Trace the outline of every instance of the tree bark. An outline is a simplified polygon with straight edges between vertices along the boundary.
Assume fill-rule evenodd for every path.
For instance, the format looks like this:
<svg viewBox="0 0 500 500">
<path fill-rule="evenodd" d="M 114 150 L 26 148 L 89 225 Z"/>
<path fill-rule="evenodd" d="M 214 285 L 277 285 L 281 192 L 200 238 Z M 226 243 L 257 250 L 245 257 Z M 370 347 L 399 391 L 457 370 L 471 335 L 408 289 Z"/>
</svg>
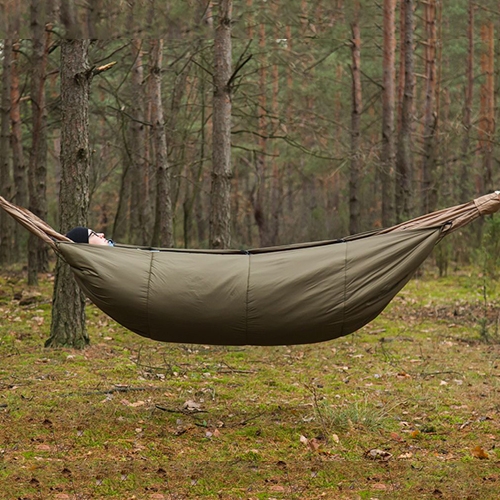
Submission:
<svg viewBox="0 0 500 500">
<path fill-rule="evenodd" d="M 89 40 L 61 40 L 61 118 L 62 122 L 61 139 L 61 181 L 59 198 L 60 228 L 63 234 L 76 225 L 86 226 L 87 222 L 89 195 L 89 165 L 90 161 L 89 140 L 89 120 L 88 115 L 90 86 L 92 75 L 88 60 Z M 69 266 L 59 259 L 57 265 L 53 301 L 51 335 L 46 342 L 46 347 L 66 346 L 81 349 L 90 343 L 85 323 L 85 299 L 72 276 Z"/>
<path fill-rule="evenodd" d="M 470 181 L 470 133 L 472 125 L 472 113 L 474 82 L 474 11 L 475 9 L 474 0 L 469 0 L 468 11 L 468 27 L 467 31 L 468 49 L 466 69 L 466 77 L 464 106 L 462 122 L 463 130 L 463 136 L 461 148 L 461 164 L 459 194 L 461 204 L 469 200 L 472 194 L 472 185 Z"/>
<path fill-rule="evenodd" d="M 103 3 L 101 0 L 89 0 L 87 3 L 86 27 L 88 38 L 95 39 L 104 38 L 105 36 L 102 31 L 104 31 L 99 27 L 101 16 L 104 14 Z"/>
<path fill-rule="evenodd" d="M 82 38 L 83 35 L 80 24 L 77 20 L 77 15 L 74 0 L 61 0 L 60 7 L 60 18 L 61 22 L 65 28 L 65 32 L 64 36 L 68 39 L 77 39 Z M 38 2 L 41 4 L 44 2 Z"/>
<path fill-rule="evenodd" d="M 11 179 L 10 146 L 10 119 L 11 97 L 11 70 L 12 48 L 12 39 L 4 39 L 2 71 L 2 85 L 1 106 L 0 129 L 0 194 L 7 199 L 11 199 Z M 0 210 L 0 264 L 5 264 L 9 262 L 12 247 L 11 234 L 12 234 L 10 218 L 4 210 Z"/>
<path fill-rule="evenodd" d="M 31 0 L 31 24 L 33 36 L 32 44 L 31 83 L 31 104 L 33 125 L 32 138 L 32 146 L 30 156 L 28 174 L 29 200 L 29 210 L 42 219 L 46 221 L 47 211 L 46 186 L 47 168 L 47 121 L 45 101 L 45 87 L 46 71 L 50 38 L 49 31 L 45 32 L 45 26 L 40 24 L 39 1 Z M 35 286 L 38 282 L 37 273 L 48 271 L 48 252 L 47 245 L 34 235 L 30 234 L 28 248 L 28 283 Z"/>
<path fill-rule="evenodd" d="M 231 111 L 232 107 L 231 96 L 232 55 L 231 32 L 232 0 L 221 0 L 219 4 L 218 18 L 215 31 L 214 52 L 214 59 L 215 63 L 213 81 L 214 88 L 213 105 L 213 145 L 210 220 L 210 247 L 220 249 L 229 247 L 231 235 L 230 221 L 231 203 L 230 195 L 232 174 L 231 169 Z"/>
<path fill-rule="evenodd" d="M 163 39 L 153 39 L 151 43 L 152 56 L 151 60 L 152 64 L 151 71 L 151 90 L 152 104 L 151 115 L 153 130 L 153 136 L 155 156 L 156 185 L 157 189 L 156 195 L 156 205 L 155 224 L 153 236 L 153 245 L 164 247 L 173 247 L 173 242 L 172 206 L 171 193 L 171 184 L 170 173 L 167 155 L 167 146 L 164 122 L 163 109 L 161 94 L 161 78 L 163 43 Z"/>
<path fill-rule="evenodd" d="M 18 38 L 13 44 L 12 53 L 11 80 L 11 117 L 12 129 L 11 136 L 13 176 L 15 189 L 14 201 L 18 206 L 28 207 L 28 191 L 26 166 L 23 149 L 22 138 L 21 105 L 20 107 L 21 97 L 19 70 L 19 55 L 20 41 Z M 26 234 L 24 230 L 19 224 L 15 224 L 13 229 L 14 241 L 14 251 L 17 256 L 21 256 L 21 241 L 25 239 Z"/>
<path fill-rule="evenodd" d="M 352 34 L 351 45 L 352 63 L 351 67 L 352 81 L 352 103 L 351 126 L 351 158 L 349 182 L 349 230 L 351 234 L 356 234 L 360 232 L 360 219 L 359 186 L 361 171 L 360 130 L 361 121 L 362 105 L 361 64 L 361 38 L 359 22 L 359 3 L 357 2 L 354 8 L 355 9 L 354 20 L 351 26 Z"/>
<path fill-rule="evenodd" d="M 494 158 L 493 153 L 494 147 L 495 121 L 495 96 L 494 73 L 494 27 L 493 22 L 489 21 L 481 26 L 481 39 L 484 47 L 484 51 L 481 55 L 481 72 L 485 75 L 485 79 L 480 89 L 480 114 L 478 128 L 479 141 L 482 154 L 483 168 L 482 175 L 480 181 L 481 185 L 479 191 L 483 193 L 493 191 L 493 164 Z"/>
<path fill-rule="evenodd" d="M 396 222 L 398 223 L 411 217 L 412 207 L 412 192 L 413 170 L 412 147 L 413 103 L 414 81 L 414 61 L 413 38 L 413 0 L 402 0 L 401 4 L 404 23 L 404 38 L 401 42 L 404 47 L 404 90 L 401 103 L 400 128 L 398 137 L 396 159 L 396 179 L 395 200 Z"/>
<path fill-rule="evenodd" d="M 437 83 L 436 52 L 436 0 L 428 0 L 424 5 L 424 16 L 427 39 L 425 46 L 425 69 L 426 81 L 424 121 L 422 174 L 422 213 L 428 213 L 433 211 L 437 204 L 437 190 L 435 174 L 436 162 L 436 134 L 438 119 L 436 108 L 436 87 Z"/>
<path fill-rule="evenodd" d="M 273 148 L 271 198 L 270 201 L 270 244 L 273 246 L 278 244 L 279 236 L 281 214 L 282 182 L 282 173 L 280 167 L 280 163 L 278 145 L 274 140 Z M 280 84 L 279 73 L 279 67 L 275 57 L 272 67 L 272 102 L 271 106 L 272 114 L 272 123 L 273 133 L 277 133 L 279 126 L 279 104 L 278 104 Z M 281 37 L 281 27 L 277 25 L 275 33 L 276 40 Z M 278 17 L 278 4 L 273 4 L 272 9 L 274 16 Z"/>
<path fill-rule="evenodd" d="M 262 55 L 262 60 L 259 69 L 259 86 L 258 109 L 258 151 L 255 156 L 256 170 L 257 177 L 253 201 L 254 217 L 258 227 L 260 240 L 260 246 L 264 247 L 271 246 L 272 242 L 270 237 L 269 218 L 266 205 L 266 196 L 267 188 L 266 184 L 267 164 L 267 137 L 268 133 L 267 124 L 267 69 L 266 44 L 267 40 L 266 35 L 266 24 L 262 21 L 259 26 L 259 47 Z"/>
<path fill-rule="evenodd" d="M 130 203 L 130 239 L 133 244 L 148 245 L 146 226 L 148 222 L 144 217 L 144 209 L 149 206 L 149 202 L 146 198 L 145 179 L 147 172 L 147 167 L 144 154 L 145 150 L 145 139 L 146 133 L 144 119 L 144 83 L 142 52 L 142 40 L 134 39 L 131 45 L 133 64 L 131 72 L 131 96 L 132 100 L 131 111 L 129 148 L 130 148 L 131 177 L 132 187 Z"/>
<path fill-rule="evenodd" d="M 394 207 L 394 181 L 395 159 L 395 53 L 396 46 L 395 17 L 396 0 L 384 0 L 383 9 L 383 79 L 382 102 L 382 143 L 380 177 L 382 188 L 382 227 L 390 227 L 393 221 Z"/>
</svg>

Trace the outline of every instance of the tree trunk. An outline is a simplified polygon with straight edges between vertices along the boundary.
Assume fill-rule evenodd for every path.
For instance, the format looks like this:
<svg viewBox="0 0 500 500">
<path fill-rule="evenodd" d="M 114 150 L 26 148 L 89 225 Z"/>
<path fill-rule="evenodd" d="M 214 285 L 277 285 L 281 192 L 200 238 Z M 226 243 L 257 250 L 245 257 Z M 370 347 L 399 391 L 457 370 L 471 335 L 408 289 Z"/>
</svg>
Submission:
<svg viewBox="0 0 500 500">
<path fill-rule="evenodd" d="M 483 164 L 483 168 L 480 191 L 484 193 L 489 192 L 493 190 L 493 162 L 494 160 L 493 151 L 495 128 L 495 97 L 494 74 L 494 23 L 490 21 L 482 25 L 481 30 L 481 39 L 484 47 L 484 51 L 481 55 L 481 72 L 485 75 L 485 79 L 480 89 L 480 114 L 478 128 L 479 141 L 482 154 Z"/>
<path fill-rule="evenodd" d="M 474 0 L 469 0 L 468 13 L 468 27 L 467 31 L 468 47 L 464 106 L 462 122 L 463 130 L 463 136 L 461 148 L 461 164 L 459 194 L 460 196 L 459 202 L 464 203 L 471 198 L 472 192 L 472 186 L 470 180 L 470 134 L 472 123 L 472 111 L 474 83 L 474 11 L 475 9 Z"/>
<path fill-rule="evenodd" d="M 59 198 L 60 228 L 63 234 L 76 225 L 86 226 L 87 222 L 89 195 L 89 165 L 90 161 L 89 140 L 89 120 L 88 116 L 90 85 L 92 74 L 88 61 L 89 40 L 63 40 L 61 42 L 61 119 L 62 123 L 61 138 L 61 181 Z M 51 335 L 46 342 L 46 347 L 66 346 L 81 349 L 90 343 L 85 323 L 85 299 L 72 276 L 69 266 L 59 259 L 57 265 L 53 301 Z"/>
<path fill-rule="evenodd" d="M 1 106 L 0 129 L 0 194 L 9 200 L 11 197 L 11 177 L 10 154 L 10 118 L 11 96 L 11 67 L 12 45 L 12 39 L 4 39 L 2 73 L 2 87 Z M 12 232 L 10 218 L 4 210 L 0 210 L 0 264 L 4 264 L 9 263 L 12 246 L 11 236 Z"/>
<path fill-rule="evenodd" d="M 167 146 L 164 123 L 163 108 L 161 94 L 161 77 L 163 42 L 163 39 L 153 39 L 151 43 L 152 56 L 151 60 L 152 64 L 151 69 L 151 91 L 152 103 L 151 116 L 153 128 L 153 136 L 155 156 L 156 185 L 157 189 L 156 210 L 155 223 L 153 237 L 153 245 L 164 247 L 173 247 L 173 242 L 172 208 L 171 193 L 171 182 L 167 154 Z"/>
<path fill-rule="evenodd" d="M 214 60 L 215 64 L 213 82 L 214 87 L 213 106 L 213 145 L 210 220 L 210 247 L 221 249 L 229 247 L 231 235 L 230 221 L 231 203 L 230 195 L 232 174 L 231 169 L 231 95 L 232 55 L 231 30 L 232 0 L 220 0 L 217 23 L 215 31 L 214 52 Z"/>
<path fill-rule="evenodd" d="M 412 210 L 412 182 L 413 178 L 412 139 L 413 109 L 414 75 L 413 27 L 413 0 L 402 0 L 401 6 L 404 23 L 404 40 L 402 40 L 402 46 L 404 43 L 404 90 L 401 105 L 401 118 L 400 127 L 397 145 L 396 164 L 396 178 L 395 201 L 396 221 L 397 223 L 410 218 Z"/>
<path fill-rule="evenodd" d="M 277 141 L 274 141 L 273 147 L 272 174 L 272 178 L 270 206 L 270 244 L 273 246 L 278 244 L 281 214 L 282 182 L 282 173 L 280 167 L 280 161 Z M 271 107 L 273 119 L 272 120 L 273 134 L 277 133 L 279 125 L 279 110 L 278 102 L 280 85 L 279 72 L 279 67 L 275 57 L 272 67 L 272 103 Z M 278 15 L 278 4 L 272 5 L 272 12 L 276 18 Z M 275 33 L 276 39 L 279 39 L 281 32 L 281 27 L 277 26 Z"/>
<path fill-rule="evenodd" d="M 380 178 L 382 186 L 382 227 L 391 227 L 393 220 L 394 181 L 395 157 L 395 67 L 396 62 L 395 55 L 396 44 L 395 25 L 395 14 L 396 0 L 384 0 L 383 11 L 383 79 L 382 102 L 382 140 L 381 161 Z"/>
<path fill-rule="evenodd" d="M 11 134 L 12 156 L 13 175 L 15 190 L 14 201 L 18 206 L 28 207 L 28 190 L 27 179 L 22 140 L 21 105 L 20 107 L 21 97 L 19 71 L 19 56 L 20 40 L 16 40 L 13 44 L 11 74 L 12 79 L 11 84 L 11 114 L 12 130 Z M 17 256 L 21 256 L 21 241 L 25 240 L 26 233 L 20 224 L 15 224 L 13 229 L 14 239 L 14 251 Z"/>
<path fill-rule="evenodd" d="M 105 36 L 101 29 L 98 28 L 100 17 L 103 12 L 103 5 L 101 0 L 88 0 L 87 5 L 86 27 L 88 36 L 91 39 L 95 39 L 104 38 Z"/>
<path fill-rule="evenodd" d="M 83 34 L 81 28 L 82 27 L 77 20 L 76 8 L 73 0 L 61 0 L 60 7 L 60 18 L 61 22 L 65 28 L 65 32 L 64 37 L 67 39 L 77 39 L 82 38 Z M 43 1 L 38 3 L 43 4 Z"/>
<path fill-rule="evenodd" d="M 425 46 L 425 71 L 426 81 L 424 121 L 423 148 L 422 179 L 422 213 L 428 213 L 433 211 L 437 204 L 437 190 L 435 174 L 436 162 L 436 134 L 438 119 L 436 108 L 436 78 L 437 74 L 436 67 L 436 0 L 428 0 L 424 5 L 424 16 L 427 39 Z"/>
<path fill-rule="evenodd" d="M 115 241 L 123 242 L 127 240 L 129 231 L 128 229 L 129 223 L 129 212 L 131 193 L 130 157 L 126 152 L 122 152 L 123 162 L 123 169 L 121 174 L 119 194 L 118 195 L 118 203 L 113 225 L 113 229 L 112 236 Z"/>
<path fill-rule="evenodd" d="M 132 101 L 130 127 L 130 139 L 129 144 L 131 169 L 130 173 L 131 177 L 132 187 L 130 203 L 130 239 L 132 244 L 146 245 L 150 243 L 146 241 L 147 233 L 145 227 L 149 221 L 144 220 L 144 208 L 149 206 L 149 201 L 144 199 L 146 190 L 144 176 L 147 175 L 147 166 L 144 160 L 145 144 L 144 103 L 142 48 L 142 40 L 134 39 L 131 45 L 133 64 L 131 72 L 131 94 Z"/>
<path fill-rule="evenodd" d="M 260 240 L 260 246 L 264 247 L 273 245 L 270 237 L 269 220 L 266 204 L 266 194 L 267 188 L 266 184 L 267 164 L 267 137 L 268 133 L 267 126 L 267 76 L 266 39 L 266 25 L 262 21 L 259 26 L 259 47 L 262 55 L 263 54 L 259 69 L 259 86 L 258 109 L 258 152 L 255 156 L 257 178 L 256 182 L 255 193 L 253 200 L 254 217 L 258 227 Z"/>
<path fill-rule="evenodd" d="M 352 56 L 352 64 L 351 68 L 352 78 L 352 103 L 351 126 L 351 158 L 349 184 L 349 228 L 350 234 L 356 234 L 360 232 L 359 222 L 360 216 L 359 189 L 359 184 L 361 173 L 360 129 L 362 106 L 361 65 L 360 51 L 361 47 L 361 41 L 359 21 L 359 2 L 355 6 L 355 18 L 351 26 L 352 34 L 351 46 Z"/>
<path fill-rule="evenodd" d="M 45 83 L 49 44 L 49 32 L 45 32 L 45 26 L 39 22 L 38 0 L 33 0 L 31 4 L 31 24 L 33 32 L 32 48 L 31 83 L 31 104 L 33 125 L 32 134 L 32 146 L 30 156 L 28 173 L 29 197 L 29 210 L 42 219 L 46 221 L 47 211 L 46 188 L 47 166 L 47 123 L 45 100 Z M 47 245 L 30 233 L 28 249 L 28 284 L 33 285 L 38 283 L 37 273 L 48 271 L 48 252 Z"/>
</svg>

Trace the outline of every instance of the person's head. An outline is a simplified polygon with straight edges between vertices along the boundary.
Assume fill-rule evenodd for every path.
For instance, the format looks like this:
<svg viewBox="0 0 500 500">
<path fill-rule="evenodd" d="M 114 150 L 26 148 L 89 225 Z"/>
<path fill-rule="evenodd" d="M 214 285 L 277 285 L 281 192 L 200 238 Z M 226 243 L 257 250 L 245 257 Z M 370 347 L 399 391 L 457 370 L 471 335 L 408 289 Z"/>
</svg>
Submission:
<svg viewBox="0 0 500 500">
<path fill-rule="evenodd" d="M 74 228 L 67 233 L 66 236 L 67 237 L 76 243 L 86 243 L 96 245 L 114 245 L 110 240 L 106 239 L 104 233 L 98 233 L 91 229 L 84 227 L 79 226 Z"/>
</svg>

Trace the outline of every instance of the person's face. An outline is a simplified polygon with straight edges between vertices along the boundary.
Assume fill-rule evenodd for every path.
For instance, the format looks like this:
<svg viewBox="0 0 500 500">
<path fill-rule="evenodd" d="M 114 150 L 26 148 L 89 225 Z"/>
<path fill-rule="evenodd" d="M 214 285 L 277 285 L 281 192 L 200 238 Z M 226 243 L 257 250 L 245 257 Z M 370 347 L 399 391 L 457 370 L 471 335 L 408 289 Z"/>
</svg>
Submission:
<svg viewBox="0 0 500 500">
<path fill-rule="evenodd" d="M 98 233 L 92 230 L 89 230 L 89 244 L 100 245 L 108 245 L 108 241 L 105 237 L 104 233 Z"/>
</svg>

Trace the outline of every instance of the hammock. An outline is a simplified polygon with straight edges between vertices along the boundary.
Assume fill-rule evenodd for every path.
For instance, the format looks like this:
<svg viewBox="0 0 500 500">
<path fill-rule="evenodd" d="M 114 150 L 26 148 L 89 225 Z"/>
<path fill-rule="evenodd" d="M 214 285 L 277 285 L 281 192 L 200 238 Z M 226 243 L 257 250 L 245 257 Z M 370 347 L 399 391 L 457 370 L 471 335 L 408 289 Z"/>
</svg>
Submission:
<svg viewBox="0 0 500 500">
<path fill-rule="evenodd" d="M 95 305 L 119 323 L 135 333 L 158 341 L 223 345 L 285 345 L 311 343 L 329 340 L 354 332 L 376 317 L 407 282 L 443 236 L 483 215 L 494 213 L 500 208 L 500 194 L 496 192 L 465 204 L 435 212 L 387 229 L 347 237 L 343 239 L 245 251 L 164 249 L 123 245 L 112 247 L 73 243 L 26 210 L 9 203 L 0 196 L 0 206 L 28 229 L 42 238 L 69 264 L 80 287 Z"/>
</svg>

